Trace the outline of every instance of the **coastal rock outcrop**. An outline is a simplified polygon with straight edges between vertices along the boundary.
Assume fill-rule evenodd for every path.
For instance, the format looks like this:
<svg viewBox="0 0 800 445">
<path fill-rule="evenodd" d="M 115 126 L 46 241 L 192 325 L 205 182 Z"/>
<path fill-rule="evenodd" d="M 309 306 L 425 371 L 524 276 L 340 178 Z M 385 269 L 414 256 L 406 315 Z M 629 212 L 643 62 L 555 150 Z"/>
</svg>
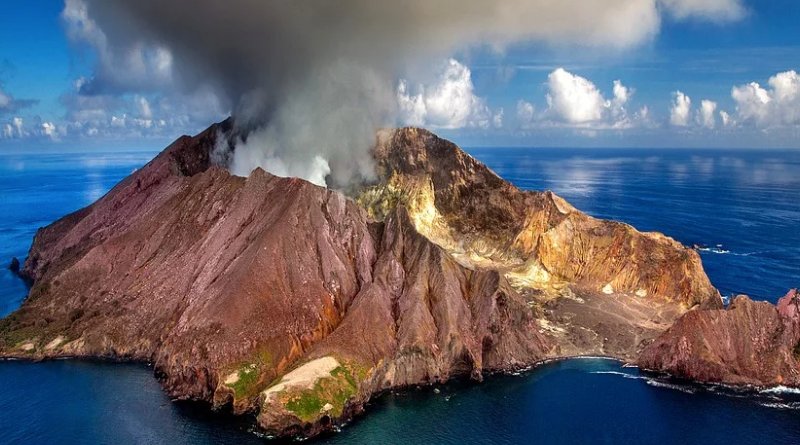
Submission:
<svg viewBox="0 0 800 445">
<path fill-rule="evenodd" d="M 602 354 L 629 360 L 687 311 L 721 307 L 720 297 L 707 278 L 696 252 L 661 234 L 639 232 L 628 225 L 596 219 L 582 213 L 551 192 L 525 192 L 517 189 L 454 145 L 424 130 L 410 128 L 381 132 L 374 150 L 378 180 L 339 193 L 296 178 L 280 178 L 258 169 L 244 179 L 215 164 L 214 149 L 237 131 L 230 119 L 194 137 L 184 136 L 93 204 L 39 230 L 20 274 L 33 282 L 30 294 L 19 310 L 0 322 L 0 356 L 36 359 L 59 357 L 100 357 L 151 362 L 167 393 L 174 398 L 208 401 L 217 407 L 231 406 L 236 413 L 255 412 L 260 426 L 270 433 L 314 435 L 359 412 L 372 395 L 391 388 L 441 382 L 460 375 L 480 380 L 486 372 L 517 369 L 563 355 Z"/>
<path fill-rule="evenodd" d="M 638 360 L 639 366 L 645 369 L 668 373 L 674 376 L 698 381 L 765 386 L 783 385 L 800 386 L 800 292 L 792 290 L 779 300 L 777 306 L 766 302 L 756 302 L 745 296 L 736 296 L 727 309 L 693 311 L 686 314 L 652 344 L 644 350 Z"/>
</svg>

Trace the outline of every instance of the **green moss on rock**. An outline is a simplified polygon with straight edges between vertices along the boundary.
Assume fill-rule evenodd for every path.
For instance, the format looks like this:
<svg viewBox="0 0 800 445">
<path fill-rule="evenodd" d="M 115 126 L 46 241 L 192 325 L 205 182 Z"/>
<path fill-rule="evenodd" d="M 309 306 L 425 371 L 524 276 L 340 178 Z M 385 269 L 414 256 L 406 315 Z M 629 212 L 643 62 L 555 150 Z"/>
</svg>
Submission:
<svg viewBox="0 0 800 445">
<path fill-rule="evenodd" d="M 347 401 L 357 393 L 357 381 L 348 369 L 342 365 L 330 372 L 330 377 L 319 379 L 312 389 L 287 391 L 283 399 L 285 408 L 294 414 L 300 419 L 306 422 L 312 422 L 326 414 L 332 417 L 338 417 L 342 415 Z"/>
</svg>

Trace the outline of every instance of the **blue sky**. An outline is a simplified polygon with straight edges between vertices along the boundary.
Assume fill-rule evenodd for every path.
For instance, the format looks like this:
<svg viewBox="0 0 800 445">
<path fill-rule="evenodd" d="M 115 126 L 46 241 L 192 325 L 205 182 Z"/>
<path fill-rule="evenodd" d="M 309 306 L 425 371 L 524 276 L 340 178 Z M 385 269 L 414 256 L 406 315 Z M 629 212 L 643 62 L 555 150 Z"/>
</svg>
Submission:
<svg viewBox="0 0 800 445">
<path fill-rule="evenodd" d="M 753 104 L 751 95 L 733 99 L 732 90 L 756 81 L 767 94 L 775 94 L 768 81 L 781 73 L 788 89 L 800 85 L 790 73 L 800 68 L 800 3 L 788 0 L 744 1 L 745 14 L 732 22 L 692 17 L 680 19 L 665 13 L 658 34 L 624 49 L 521 40 L 498 51 L 476 46 L 451 52 L 437 69 L 442 79 L 409 80 L 406 97 L 411 105 L 402 109 L 400 123 L 425 125 L 465 145 L 577 146 L 774 147 L 800 147 L 800 92 L 766 108 Z M 70 24 L 62 16 L 65 2 L 54 0 L 29 1 L 9 0 L 13 3 L 0 18 L 0 148 L 21 146 L 35 148 L 89 146 L 157 147 L 183 133 L 193 133 L 231 112 L 218 100 L 208 99 L 212 91 L 187 91 L 170 83 L 121 88 L 93 97 L 80 91 L 80 79 L 95 79 L 101 69 L 100 51 L 92 37 L 69 35 Z M 431 97 L 437 91 L 453 91 L 471 96 L 462 115 L 454 122 L 451 116 L 436 116 L 431 104 L 451 97 Z M 617 104 L 613 88 L 614 80 L 619 80 L 629 94 Z M 691 99 L 691 105 L 680 113 L 675 93 L 679 91 Z M 709 102 L 705 116 L 701 108 L 703 99 Z M 720 111 L 731 116 L 726 126 Z M 461 106 L 447 103 L 448 108 Z"/>
</svg>

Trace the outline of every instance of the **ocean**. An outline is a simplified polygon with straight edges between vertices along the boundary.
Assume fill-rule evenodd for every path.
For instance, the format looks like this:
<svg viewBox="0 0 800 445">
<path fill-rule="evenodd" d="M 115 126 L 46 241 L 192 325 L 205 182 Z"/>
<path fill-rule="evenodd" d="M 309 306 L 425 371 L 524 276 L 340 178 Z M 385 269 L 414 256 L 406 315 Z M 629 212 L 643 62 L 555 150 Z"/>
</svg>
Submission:
<svg viewBox="0 0 800 445">
<path fill-rule="evenodd" d="M 439 387 L 407 390 L 382 396 L 369 405 L 367 414 L 333 434 L 314 440 L 314 444 L 496 443 L 721 444 L 800 444 L 800 393 L 786 389 L 758 392 L 654 379 L 610 360 L 584 359 L 550 363 L 518 375 L 492 376 L 482 383 L 455 382 Z M 541 149 L 477 148 L 467 151 L 522 189 L 552 190 L 591 215 L 623 221 L 643 230 L 662 232 L 700 250 L 709 277 L 725 296 L 740 294 L 774 302 L 789 289 L 800 285 L 800 151 L 751 150 Z M 172 402 L 162 393 L 147 365 L 62 360 L 42 363 L 0 362 L 0 444 L 161 444 L 256 444 L 265 442 L 251 431 L 251 420 L 210 412 L 205 405 Z M 154 151 L 0 154 L 0 262 L 7 264 L 13 256 L 24 258 L 36 229 L 101 197 L 114 184 L 153 157 Z M 0 271 L 0 317 L 19 307 L 27 292 L 24 284 L 4 267 Z"/>
</svg>

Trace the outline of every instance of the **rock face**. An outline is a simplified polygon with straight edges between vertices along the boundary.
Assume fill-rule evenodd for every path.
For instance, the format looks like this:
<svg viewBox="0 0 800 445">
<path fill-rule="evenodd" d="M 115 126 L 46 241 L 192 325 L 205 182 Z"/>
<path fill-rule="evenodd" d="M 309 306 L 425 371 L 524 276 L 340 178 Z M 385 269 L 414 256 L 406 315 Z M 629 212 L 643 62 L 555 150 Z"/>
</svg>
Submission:
<svg viewBox="0 0 800 445">
<path fill-rule="evenodd" d="M 94 204 L 39 230 L 21 273 L 33 282 L 30 295 L 19 310 L 0 322 L 0 356 L 39 359 L 63 356 L 105 357 L 152 362 L 165 389 L 172 397 L 208 401 L 219 407 L 231 405 L 236 413 L 257 412 L 259 424 L 270 433 L 313 435 L 360 411 L 369 397 L 385 389 L 445 381 L 457 375 L 480 379 L 484 373 L 531 366 L 542 359 L 575 354 L 603 354 L 630 359 L 690 308 L 721 308 L 719 294 L 709 283 L 697 254 L 662 234 L 641 234 L 628 225 L 589 218 L 552 193 L 521 192 L 452 144 L 423 130 L 405 129 L 380 133 L 374 152 L 379 177 L 376 183 L 350 190 L 352 198 L 295 178 L 279 178 L 257 169 L 248 178 L 236 177 L 212 162 L 215 145 L 236 130 L 228 120 L 194 137 L 182 137 Z"/>
<path fill-rule="evenodd" d="M 552 192 L 521 191 L 452 144 L 423 129 L 406 129 L 380 133 L 374 152 L 379 180 L 375 185 L 359 189 L 355 199 L 377 220 L 399 205 L 408 209 L 411 221 L 418 232 L 445 250 L 464 268 L 496 270 L 539 311 L 543 330 L 555 341 L 557 355 L 607 355 L 633 361 L 642 348 L 665 330 L 689 308 L 721 308 L 722 300 L 705 275 L 698 253 L 659 233 L 642 233 L 625 224 L 593 218 L 577 210 Z"/>
<path fill-rule="evenodd" d="M 642 368 L 669 373 L 679 377 L 706 382 L 719 382 L 765 386 L 777 385 L 800 386 L 800 294 L 793 289 L 775 305 L 765 302 L 755 302 L 744 296 L 738 296 L 726 310 L 695 311 L 686 314 L 642 353 L 638 361 Z"/>
<path fill-rule="evenodd" d="M 593 218 L 577 210 L 552 192 L 531 192 L 521 191 L 451 143 L 419 128 L 381 133 L 375 152 L 380 180 L 379 184 L 362 192 L 357 200 L 376 217 L 399 203 L 408 207 L 418 231 L 450 252 L 465 266 L 493 268 L 506 274 L 511 281 L 523 286 L 542 288 L 559 288 L 571 283 L 609 293 L 623 292 L 679 302 L 689 307 L 702 304 L 708 307 L 721 307 L 721 299 L 705 275 L 698 253 L 659 233 L 640 233 L 627 224 Z"/>
</svg>

